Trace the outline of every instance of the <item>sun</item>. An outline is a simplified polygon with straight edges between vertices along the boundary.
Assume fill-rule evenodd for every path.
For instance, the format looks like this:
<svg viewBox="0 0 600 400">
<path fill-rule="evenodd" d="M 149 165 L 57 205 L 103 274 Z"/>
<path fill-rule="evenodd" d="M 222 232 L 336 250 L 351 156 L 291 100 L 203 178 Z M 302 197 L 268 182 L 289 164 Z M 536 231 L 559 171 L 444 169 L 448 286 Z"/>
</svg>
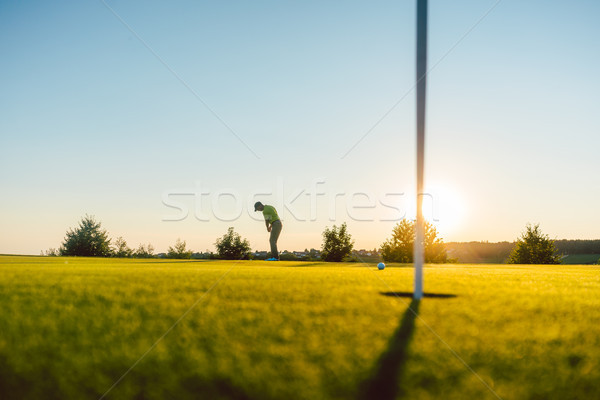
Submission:
<svg viewBox="0 0 600 400">
<path fill-rule="evenodd" d="M 455 233 L 460 229 L 465 219 L 467 209 L 465 201 L 457 190 L 445 185 L 434 184 L 428 187 L 428 192 L 430 195 L 428 200 L 429 206 L 426 212 L 424 207 L 424 216 L 436 226 L 441 234 L 444 235 Z M 429 215 L 425 214 L 428 211 Z"/>
<path fill-rule="evenodd" d="M 423 214 L 424 218 L 436 227 L 441 236 L 445 236 L 454 234 L 458 232 L 464 223 L 467 209 L 466 203 L 463 197 L 458 190 L 447 185 L 433 183 L 426 186 L 427 188 L 423 197 Z M 406 215 L 409 219 L 416 219 L 416 202 L 413 201 L 408 207 Z"/>
</svg>

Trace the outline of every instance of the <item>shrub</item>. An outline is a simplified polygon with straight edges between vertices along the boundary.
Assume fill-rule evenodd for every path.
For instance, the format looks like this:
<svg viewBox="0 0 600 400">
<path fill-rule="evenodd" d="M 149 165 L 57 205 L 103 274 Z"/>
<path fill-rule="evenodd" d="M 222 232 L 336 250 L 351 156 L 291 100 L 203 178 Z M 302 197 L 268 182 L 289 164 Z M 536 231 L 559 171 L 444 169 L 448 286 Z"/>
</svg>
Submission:
<svg viewBox="0 0 600 400">
<path fill-rule="evenodd" d="M 234 260 L 249 259 L 251 251 L 250 244 L 246 239 L 242 239 L 238 233 L 234 232 L 234 228 L 230 226 L 226 234 L 216 240 L 215 245 L 220 258 L 230 260 Z"/>
<path fill-rule="evenodd" d="M 526 229 L 518 239 L 516 244 L 509 257 L 508 263 L 515 264 L 560 264 L 560 255 L 557 254 L 557 250 L 553 240 L 549 239 L 548 235 L 542 234 L 538 224 L 535 225 L 527 224 Z"/>
<path fill-rule="evenodd" d="M 64 241 L 60 250 L 60 254 L 64 256 L 92 256 L 105 257 L 110 256 L 111 252 L 110 245 L 110 240 L 106 231 L 101 228 L 101 223 L 96 221 L 93 216 L 86 215 L 80 222 L 77 228 L 68 230 Z"/>
<path fill-rule="evenodd" d="M 331 229 L 325 228 L 323 235 L 323 242 L 321 254 L 321 260 L 332 262 L 341 262 L 343 259 L 351 254 L 354 244 L 350 235 L 347 231 L 347 226 L 345 222 L 338 228 L 334 225 Z"/>
</svg>

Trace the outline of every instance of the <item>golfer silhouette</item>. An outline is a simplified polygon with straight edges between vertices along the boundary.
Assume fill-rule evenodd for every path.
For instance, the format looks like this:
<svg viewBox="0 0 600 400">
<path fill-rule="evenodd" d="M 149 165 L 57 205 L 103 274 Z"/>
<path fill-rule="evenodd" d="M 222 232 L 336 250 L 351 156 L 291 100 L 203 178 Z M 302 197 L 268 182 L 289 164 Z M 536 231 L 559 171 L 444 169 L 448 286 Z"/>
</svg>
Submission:
<svg viewBox="0 0 600 400">
<path fill-rule="evenodd" d="M 270 242 L 271 253 L 271 257 L 265 261 L 279 261 L 279 255 L 277 245 L 277 241 L 280 235 L 282 228 L 282 224 L 276 210 L 273 206 L 268 205 L 264 205 L 260 202 L 256 202 L 254 205 L 255 212 L 258 211 L 262 211 L 264 217 L 267 230 L 270 234 L 269 242 Z"/>
</svg>

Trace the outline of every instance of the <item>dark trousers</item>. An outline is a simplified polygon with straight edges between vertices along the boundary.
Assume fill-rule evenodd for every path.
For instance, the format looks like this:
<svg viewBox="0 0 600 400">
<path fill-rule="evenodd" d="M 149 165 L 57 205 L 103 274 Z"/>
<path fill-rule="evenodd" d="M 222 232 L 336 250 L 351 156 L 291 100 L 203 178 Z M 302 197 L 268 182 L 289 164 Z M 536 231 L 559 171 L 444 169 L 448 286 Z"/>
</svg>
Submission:
<svg viewBox="0 0 600 400">
<path fill-rule="evenodd" d="M 282 224 L 280 220 L 279 220 L 272 222 L 271 227 L 270 237 L 269 239 L 271 250 L 271 257 L 273 257 L 279 259 L 279 255 L 277 245 L 277 241 L 280 235 L 282 228 Z"/>
</svg>

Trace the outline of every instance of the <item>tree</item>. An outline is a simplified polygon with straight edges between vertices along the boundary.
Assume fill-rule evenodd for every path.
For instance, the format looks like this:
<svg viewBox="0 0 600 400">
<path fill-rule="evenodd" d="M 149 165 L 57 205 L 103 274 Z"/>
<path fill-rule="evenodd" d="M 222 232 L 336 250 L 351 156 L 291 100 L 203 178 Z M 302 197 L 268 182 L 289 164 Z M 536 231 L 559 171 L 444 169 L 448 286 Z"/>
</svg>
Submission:
<svg viewBox="0 0 600 400">
<path fill-rule="evenodd" d="M 167 258 L 182 259 L 190 259 L 193 251 L 186 249 L 186 242 L 182 241 L 178 238 L 174 246 L 168 248 Z"/>
<path fill-rule="evenodd" d="M 549 239 L 548 235 L 542 234 L 538 224 L 532 225 L 527 223 L 526 229 L 519 238 L 509 257 L 508 263 L 515 264 L 560 264 L 560 255 L 557 254 L 557 250 L 553 240 Z"/>
<path fill-rule="evenodd" d="M 114 257 L 118 257 L 122 258 L 127 257 L 131 257 L 133 254 L 133 249 L 129 248 L 126 242 L 123 238 L 124 237 L 118 237 L 115 241 L 115 242 L 112 249 L 112 254 Z"/>
<path fill-rule="evenodd" d="M 439 239 L 437 229 L 433 225 L 426 221 L 425 221 L 424 249 L 424 261 L 428 263 L 445 263 L 450 262 L 442 238 Z"/>
<path fill-rule="evenodd" d="M 351 236 L 347 231 L 347 226 L 345 222 L 338 229 L 335 224 L 330 230 L 327 226 L 323 232 L 323 242 L 321 254 L 321 260 L 332 262 L 339 262 L 351 254 L 354 244 Z"/>
<path fill-rule="evenodd" d="M 381 252 L 383 260 L 389 262 L 410 263 L 413 259 L 413 252 L 415 232 L 415 224 L 403 218 L 393 229 L 392 234 L 392 238 L 385 241 L 381 247 Z"/>
<path fill-rule="evenodd" d="M 40 255 L 47 256 L 59 256 L 60 254 L 60 250 L 55 248 L 50 248 L 44 252 L 42 251 Z"/>
<path fill-rule="evenodd" d="M 68 230 L 64 241 L 60 249 L 60 254 L 64 256 L 88 256 L 107 257 L 111 255 L 110 242 L 107 232 L 101 228 L 101 223 L 96 221 L 94 217 L 86 215 L 80 222 L 77 228 Z"/>
<path fill-rule="evenodd" d="M 138 248 L 133 252 L 133 256 L 137 258 L 150 258 L 154 257 L 154 247 L 150 244 L 149 243 L 146 247 L 142 244 L 140 244 Z"/>
<path fill-rule="evenodd" d="M 413 263 L 413 254 L 415 238 L 415 222 L 404 219 L 393 228 L 392 237 L 384 242 L 381 247 L 381 254 L 384 261 L 388 262 Z M 438 238 L 438 233 L 435 227 L 430 223 L 425 221 L 424 249 L 425 251 L 425 262 L 430 263 L 442 263 L 449 262 L 442 238 Z"/>
<path fill-rule="evenodd" d="M 241 236 L 235 232 L 233 227 L 229 227 L 226 234 L 216 240 L 215 246 L 220 258 L 230 260 L 235 260 L 248 259 L 251 252 L 251 248 L 249 242 L 245 239 L 242 240 Z"/>
</svg>

